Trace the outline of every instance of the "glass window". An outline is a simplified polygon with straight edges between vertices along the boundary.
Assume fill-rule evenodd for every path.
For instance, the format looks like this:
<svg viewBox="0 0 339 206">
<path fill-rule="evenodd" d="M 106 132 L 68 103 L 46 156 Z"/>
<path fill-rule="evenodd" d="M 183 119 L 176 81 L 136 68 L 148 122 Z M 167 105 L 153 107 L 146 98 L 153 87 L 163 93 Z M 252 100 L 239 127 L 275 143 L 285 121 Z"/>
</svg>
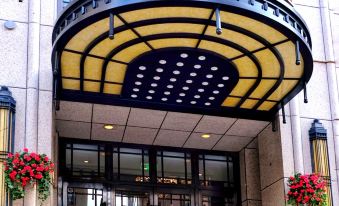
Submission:
<svg viewBox="0 0 339 206">
<path fill-rule="evenodd" d="M 103 176 L 105 171 L 105 155 L 103 146 L 97 145 L 72 144 L 68 144 L 66 148 L 66 167 L 67 171 L 71 173 L 71 175 L 76 176 Z"/>
<path fill-rule="evenodd" d="M 219 186 L 223 187 L 228 185 L 233 178 L 233 166 L 232 162 L 229 162 L 233 159 L 231 159 L 226 156 L 204 155 L 200 155 L 199 158 L 199 178 L 201 182 L 202 185 L 209 186 Z"/>
<path fill-rule="evenodd" d="M 98 189 L 79 188 L 75 188 L 69 187 L 67 190 L 67 206 L 98 206 L 105 201 L 103 201 L 103 191 Z"/>
<path fill-rule="evenodd" d="M 135 181 L 140 182 L 149 181 L 149 161 L 148 152 L 149 151 L 140 149 L 122 148 L 121 148 L 114 149 L 113 158 L 113 169 L 114 175 L 116 178 L 120 178 L 120 180 L 125 181 Z"/>
<path fill-rule="evenodd" d="M 190 196 L 189 194 L 177 194 L 163 193 L 159 193 L 161 194 L 157 194 L 158 198 L 158 205 L 161 206 L 189 206 L 191 205 Z"/>
<path fill-rule="evenodd" d="M 158 182 L 162 183 L 173 184 L 191 184 L 191 165 L 190 156 L 189 154 L 174 152 L 158 152 L 157 155 L 157 172 Z"/>
<path fill-rule="evenodd" d="M 116 191 L 115 200 L 115 205 L 118 206 L 146 206 L 150 205 L 150 194 L 146 192 L 141 192 L 123 191 Z"/>
</svg>

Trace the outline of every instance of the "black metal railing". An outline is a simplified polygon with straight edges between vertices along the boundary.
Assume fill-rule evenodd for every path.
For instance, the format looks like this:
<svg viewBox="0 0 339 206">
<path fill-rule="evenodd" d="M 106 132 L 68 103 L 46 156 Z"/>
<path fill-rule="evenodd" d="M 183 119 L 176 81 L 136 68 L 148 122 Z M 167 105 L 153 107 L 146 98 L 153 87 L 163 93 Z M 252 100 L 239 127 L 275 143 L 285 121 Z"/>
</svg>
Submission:
<svg viewBox="0 0 339 206">
<path fill-rule="evenodd" d="M 235 0 L 231 1 L 213 0 L 214 4 L 227 5 L 234 7 L 239 7 L 239 9 L 245 9 L 251 12 L 259 13 L 275 20 L 291 30 L 311 49 L 312 47 L 310 34 L 305 22 L 294 8 L 290 0 L 251 0 L 247 1 Z M 119 6 L 128 6 L 129 4 L 133 4 L 140 1 L 126 1 L 126 4 L 120 1 L 117 3 L 113 0 L 62 0 L 67 7 L 63 10 L 58 19 L 54 28 L 53 37 L 53 43 L 57 40 L 58 36 L 68 29 L 72 23 L 72 25 L 81 19 L 86 18 L 94 14 L 95 14 L 94 9 L 101 13 L 107 11 L 107 16 L 110 9 Z"/>
</svg>

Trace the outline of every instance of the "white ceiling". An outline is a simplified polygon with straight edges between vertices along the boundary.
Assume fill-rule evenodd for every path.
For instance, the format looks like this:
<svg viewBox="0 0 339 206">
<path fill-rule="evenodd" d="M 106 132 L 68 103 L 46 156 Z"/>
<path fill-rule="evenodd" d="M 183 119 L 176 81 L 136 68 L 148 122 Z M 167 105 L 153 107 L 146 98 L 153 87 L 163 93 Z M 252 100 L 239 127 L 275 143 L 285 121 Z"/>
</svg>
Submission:
<svg viewBox="0 0 339 206">
<path fill-rule="evenodd" d="M 267 122 L 202 115 L 172 112 L 124 107 L 93 104 L 74 102 L 60 101 L 60 110 L 56 112 L 56 126 L 60 136 L 63 137 L 88 139 L 132 143 L 167 146 L 215 150 L 230 151 L 239 151 L 253 140 L 269 123 Z M 103 128 L 104 124 L 112 124 L 116 125 L 116 129 L 112 130 L 106 130 Z M 207 139 L 202 138 L 201 135 L 206 133 L 212 135 Z"/>
</svg>

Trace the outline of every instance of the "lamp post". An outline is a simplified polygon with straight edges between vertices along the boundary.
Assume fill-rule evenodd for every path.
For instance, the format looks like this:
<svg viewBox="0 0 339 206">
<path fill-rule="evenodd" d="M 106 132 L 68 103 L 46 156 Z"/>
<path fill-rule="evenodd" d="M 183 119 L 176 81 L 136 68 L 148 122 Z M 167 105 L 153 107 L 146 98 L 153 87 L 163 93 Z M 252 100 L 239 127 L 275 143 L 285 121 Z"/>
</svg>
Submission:
<svg viewBox="0 0 339 206">
<path fill-rule="evenodd" d="M 9 205 L 9 200 L 8 195 L 6 195 L 4 180 L 3 163 L 6 158 L 8 153 L 13 151 L 14 134 L 15 122 L 15 112 L 16 102 L 12 96 L 12 94 L 7 87 L 1 86 L 0 89 L 0 206 L 5 206 Z"/>
<path fill-rule="evenodd" d="M 318 119 L 315 119 L 309 131 L 309 135 L 311 144 L 312 166 L 313 172 L 319 174 L 323 177 L 327 184 L 327 191 L 326 189 L 327 197 L 327 206 L 331 206 L 332 205 L 331 188 L 331 183 L 330 172 L 328 155 L 327 138 L 327 132 L 325 128 L 323 126 Z"/>
</svg>

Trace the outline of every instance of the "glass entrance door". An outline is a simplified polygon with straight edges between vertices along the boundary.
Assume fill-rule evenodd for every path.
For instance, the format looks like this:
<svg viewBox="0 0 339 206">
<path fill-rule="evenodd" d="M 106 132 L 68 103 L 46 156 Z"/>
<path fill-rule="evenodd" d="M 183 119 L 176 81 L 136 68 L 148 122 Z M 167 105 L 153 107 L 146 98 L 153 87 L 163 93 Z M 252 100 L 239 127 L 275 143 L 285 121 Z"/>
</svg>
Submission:
<svg viewBox="0 0 339 206">
<path fill-rule="evenodd" d="M 116 191 L 115 194 L 115 206 L 149 206 L 150 204 L 150 194 L 147 192 L 143 192 L 121 191 Z"/>
<path fill-rule="evenodd" d="M 103 198 L 103 190 L 99 189 L 89 188 L 82 188 L 71 187 L 67 188 L 67 206 L 106 206 L 106 203 Z"/>
</svg>

